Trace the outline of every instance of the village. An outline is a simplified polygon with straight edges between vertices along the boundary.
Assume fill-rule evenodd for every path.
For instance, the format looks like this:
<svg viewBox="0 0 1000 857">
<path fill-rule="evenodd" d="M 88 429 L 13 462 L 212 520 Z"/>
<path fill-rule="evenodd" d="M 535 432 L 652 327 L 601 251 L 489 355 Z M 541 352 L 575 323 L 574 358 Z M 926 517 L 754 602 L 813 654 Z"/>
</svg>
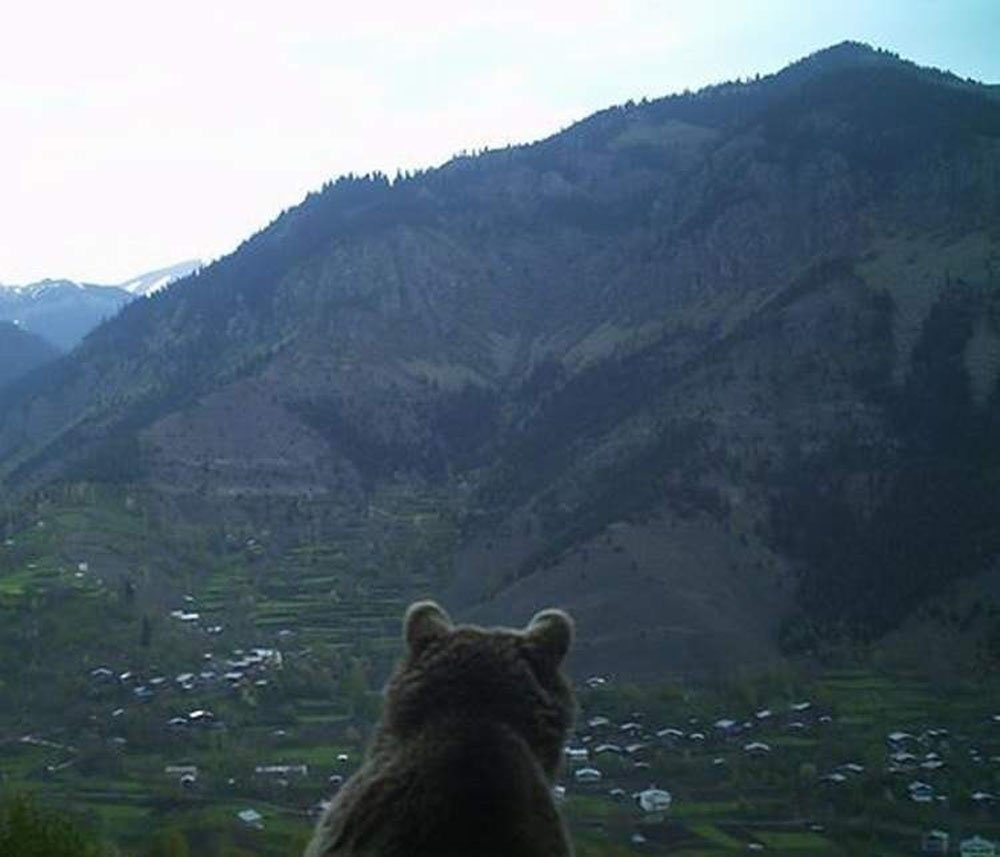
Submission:
<svg viewBox="0 0 1000 857">
<path fill-rule="evenodd" d="M 837 751 L 852 726 L 833 709 L 804 698 L 743 713 L 721 712 L 663 722 L 652 712 L 636 709 L 622 712 L 614 678 L 592 675 L 580 683 L 581 712 L 576 731 L 566 748 L 563 774 L 554 794 L 584 838 L 614 840 L 637 853 L 716 853 L 689 849 L 700 844 L 724 846 L 723 851 L 790 853 L 788 842 L 827 843 L 860 812 L 909 827 L 892 853 L 955 854 L 965 857 L 995 857 L 1000 815 L 996 791 L 1000 776 L 1000 714 L 989 714 L 957 731 L 940 723 L 903 724 L 883 734 L 878 757 L 867 746 L 854 755 Z M 265 836 L 277 813 L 306 826 L 325 806 L 357 764 L 363 751 L 362 730 L 347 720 L 336 745 L 305 748 L 295 737 L 305 724 L 292 720 L 276 729 L 245 719 L 255 697 L 307 653 L 287 655 L 277 648 L 250 646 L 223 653 L 204 652 L 203 662 L 174 675 L 142 675 L 108 665 L 91 669 L 87 677 L 93 700 L 121 702 L 103 710 L 105 740 L 130 770 L 129 755 L 162 757 L 160 770 L 143 767 L 149 789 L 170 794 L 180 803 L 220 800 L 230 806 L 233 823 Z M 69 777 L 78 749 L 35 735 L 21 737 L 20 743 L 49 751 L 50 760 L 32 774 L 50 782 Z M 257 747 L 257 755 L 242 754 L 243 765 L 220 768 L 211 748 L 232 744 Z M 158 727 L 133 747 L 116 725 L 152 716 Z M 219 637 L 218 625 L 202 625 L 194 610 L 174 611 L 170 618 L 208 639 Z M 291 643 L 295 632 L 282 628 L 281 639 Z M 787 805 L 789 789 L 796 792 L 795 805 Z"/>
<path fill-rule="evenodd" d="M 743 718 L 723 717 L 711 720 L 694 717 L 682 725 L 653 728 L 639 710 L 621 723 L 601 714 L 589 717 L 566 750 L 567 784 L 556 788 L 563 800 L 574 792 L 605 795 L 611 800 L 639 808 L 637 830 L 629 837 L 632 845 L 640 847 L 670 836 L 671 809 L 680 809 L 677 799 L 687 783 L 678 782 L 679 790 L 672 791 L 678 759 L 716 771 L 719 780 L 733 782 L 732 769 L 739 767 L 746 776 L 768 778 L 791 761 L 810 767 L 799 786 L 812 790 L 814 817 L 800 822 L 805 831 L 820 834 L 826 832 L 821 818 L 835 821 L 841 792 L 868 790 L 874 782 L 882 788 L 881 800 L 904 808 L 911 803 L 911 817 L 938 821 L 953 820 L 962 832 L 957 837 L 947 830 L 931 827 L 921 833 L 918 852 L 979 857 L 999 853 L 997 843 L 977 833 L 974 818 L 995 832 L 1000 797 L 985 788 L 972 786 L 959 793 L 944 793 L 957 778 L 937 777 L 945 769 L 972 765 L 975 781 L 993 788 L 1000 778 L 1000 715 L 994 714 L 982 722 L 977 740 L 966 734 L 953 736 L 947 728 L 928 726 L 916 733 L 898 730 L 885 734 L 883 758 L 878 766 L 846 757 L 821 768 L 800 751 L 808 745 L 789 739 L 813 735 L 822 744 L 823 733 L 836 730 L 835 716 L 810 701 L 801 699 L 776 708 L 762 707 Z M 767 837 L 749 836 L 743 844 L 750 851 L 765 850 Z M 606 677 L 592 677 L 586 681 L 591 688 L 609 686 Z"/>
<path fill-rule="evenodd" d="M 61 649 L 79 665 L 56 688 L 36 683 L 38 703 L 8 706 L 0 723 L 0 776 L 7 786 L 36 789 L 101 824 L 110 817 L 127 842 L 146 843 L 152 830 L 181 830 L 191 839 L 209 830 L 262 857 L 295 852 L 323 808 L 359 764 L 380 706 L 379 690 L 399 649 L 399 616 L 415 593 L 396 578 L 353 583 L 310 555 L 289 554 L 290 570 L 253 591 L 244 582 L 249 571 L 268 561 L 261 538 L 236 536 L 233 566 L 175 588 L 152 617 L 132 603 L 130 589 L 89 558 L 48 560 L 42 549 L 54 529 L 34 526 L 20 558 L 21 580 L 44 585 L 60 600 L 61 617 L 76 604 L 80 623 L 112 619 L 102 652 Z M 955 854 L 964 857 L 996 856 L 1000 830 L 1000 722 L 995 681 L 961 678 L 941 687 L 920 676 L 850 664 L 745 677 L 711 686 L 679 679 L 646 686 L 612 674 L 574 676 L 580 709 L 555 792 L 582 857 L 652 854 L 708 857 L 757 852 L 792 856 Z M 19 631 L 33 662 L 44 663 L 28 628 Z"/>
</svg>

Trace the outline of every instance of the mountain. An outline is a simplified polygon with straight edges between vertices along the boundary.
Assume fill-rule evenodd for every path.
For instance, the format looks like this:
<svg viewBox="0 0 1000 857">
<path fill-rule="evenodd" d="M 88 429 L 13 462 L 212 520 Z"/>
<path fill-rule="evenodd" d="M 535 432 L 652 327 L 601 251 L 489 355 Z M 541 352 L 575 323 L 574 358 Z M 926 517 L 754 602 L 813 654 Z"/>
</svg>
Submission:
<svg viewBox="0 0 1000 857">
<path fill-rule="evenodd" d="M 178 280 L 185 278 L 198 271 L 205 264 L 199 259 L 184 261 L 170 266 L 145 273 L 118 285 L 118 287 L 134 295 L 149 295 Z"/>
<path fill-rule="evenodd" d="M 12 322 L 0 321 L 0 355 L 4 356 L 0 364 L 0 387 L 24 375 L 57 357 L 59 352 L 40 337 L 22 330 Z"/>
<path fill-rule="evenodd" d="M 14 322 L 24 330 L 39 335 L 59 350 L 68 351 L 81 341 L 86 334 L 102 321 L 115 315 L 122 306 L 133 298 L 130 294 L 120 289 L 65 280 L 46 279 L 29 285 L 0 287 L 0 320 Z"/>
<path fill-rule="evenodd" d="M 10 503 L 43 488 L 87 481 L 121 484 L 176 527 L 200 525 L 220 545 L 240 527 L 267 534 L 270 554 L 257 579 L 271 597 L 304 598 L 317 567 L 299 560 L 322 555 L 361 578 L 420 580 L 464 618 L 507 622 L 549 602 L 570 607 L 580 623 L 579 664 L 640 674 L 709 669 L 815 647 L 835 633 L 868 639 L 883 634 L 957 581 L 985 573 L 1000 554 L 1000 315 L 1000 106 L 992 89 L 850 42 L 813 55 L 771 76 L 604 110 L 539 143 L 483 153 L 393 181 L 379 175 L 333 181 L 192 280 L 128 305 L 69 356 L 0 393 L 0 477 Z"/>
<path fill-rule="evenodd" d="M 70 351 L 100 322 L 115 315 L 119 309 L 135 297 L 148 295 L 177 280 L 192 274 L 202 266 L 200 260 L 189 260 L 176 265 L 142 274 L 117 286 L 89 284 L 62 279 L 48 279 L 22 286 L 0 286 L 0 320 L 15 322 L 24 330 L 36 333 L 61 350 Z"/>
</svg>

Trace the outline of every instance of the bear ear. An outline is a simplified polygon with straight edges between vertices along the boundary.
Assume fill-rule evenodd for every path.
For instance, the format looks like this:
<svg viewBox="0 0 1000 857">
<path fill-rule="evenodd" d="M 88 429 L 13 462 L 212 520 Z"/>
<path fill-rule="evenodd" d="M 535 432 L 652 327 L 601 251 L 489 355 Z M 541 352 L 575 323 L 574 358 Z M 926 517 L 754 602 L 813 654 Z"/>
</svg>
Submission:
<svg viewBox="0 0 1000 857">
<path fill-rule="evenodd" d="M 426 600 L 413 603 L 408 609 L 404 621 L 404 637 L 411 653 L 415 654 L 422 650 L 430 643 L 447 635 L 452 629 L 452 623 L 446 612 L 434 601 Z"/>
<path fill-rule="evenodd" d="M 569 615 L 562 610 L 554 609 L 546 609 L 535 615 L 526 629 L 526 637 L 540 654 L 544 655 L 554 666 L 558 666 L 566 655 L 574 637 L 574 624 Z"/>
</svg>

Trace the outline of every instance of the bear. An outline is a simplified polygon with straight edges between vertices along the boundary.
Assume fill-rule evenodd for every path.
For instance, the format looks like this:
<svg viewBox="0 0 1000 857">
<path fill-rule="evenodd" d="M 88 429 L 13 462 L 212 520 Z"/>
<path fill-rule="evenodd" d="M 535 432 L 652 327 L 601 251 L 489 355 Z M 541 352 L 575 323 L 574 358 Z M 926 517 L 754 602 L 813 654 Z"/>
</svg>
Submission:
<svg viewBox="0 0 1000 857">
<path fill-rule="evenodd" d="M 454 625 L 446 612 L 432 600 L 411 604 L 404 618 L 405 651 L 385 688 L 383 713 L 361 767 L 348 779 L 319 821 L 303 857 L 573 857 L 572 844 L 553 798 L 553 785 L 577 708 L 571 684 L 560 668 L 575 635 L 572 619 L 559 609 L 538 612 L 524 630 L 486 629 L 470 625 Z"/>
</svg>

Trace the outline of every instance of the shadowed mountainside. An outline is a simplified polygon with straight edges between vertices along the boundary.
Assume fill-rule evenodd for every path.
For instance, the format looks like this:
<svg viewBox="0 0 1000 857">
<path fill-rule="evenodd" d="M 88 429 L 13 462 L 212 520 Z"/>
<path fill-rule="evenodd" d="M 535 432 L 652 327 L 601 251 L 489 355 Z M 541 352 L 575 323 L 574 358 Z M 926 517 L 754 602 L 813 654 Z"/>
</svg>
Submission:
<svg viewBox="0 0 1000 857">
<path fill-rule="evenodd" d="M 21 329 L 11 322 L 0 321 L 0 377 L 0 387 L 24 375 L 58 356 L 59 352 L 45 340 Z"/>
</svg>

